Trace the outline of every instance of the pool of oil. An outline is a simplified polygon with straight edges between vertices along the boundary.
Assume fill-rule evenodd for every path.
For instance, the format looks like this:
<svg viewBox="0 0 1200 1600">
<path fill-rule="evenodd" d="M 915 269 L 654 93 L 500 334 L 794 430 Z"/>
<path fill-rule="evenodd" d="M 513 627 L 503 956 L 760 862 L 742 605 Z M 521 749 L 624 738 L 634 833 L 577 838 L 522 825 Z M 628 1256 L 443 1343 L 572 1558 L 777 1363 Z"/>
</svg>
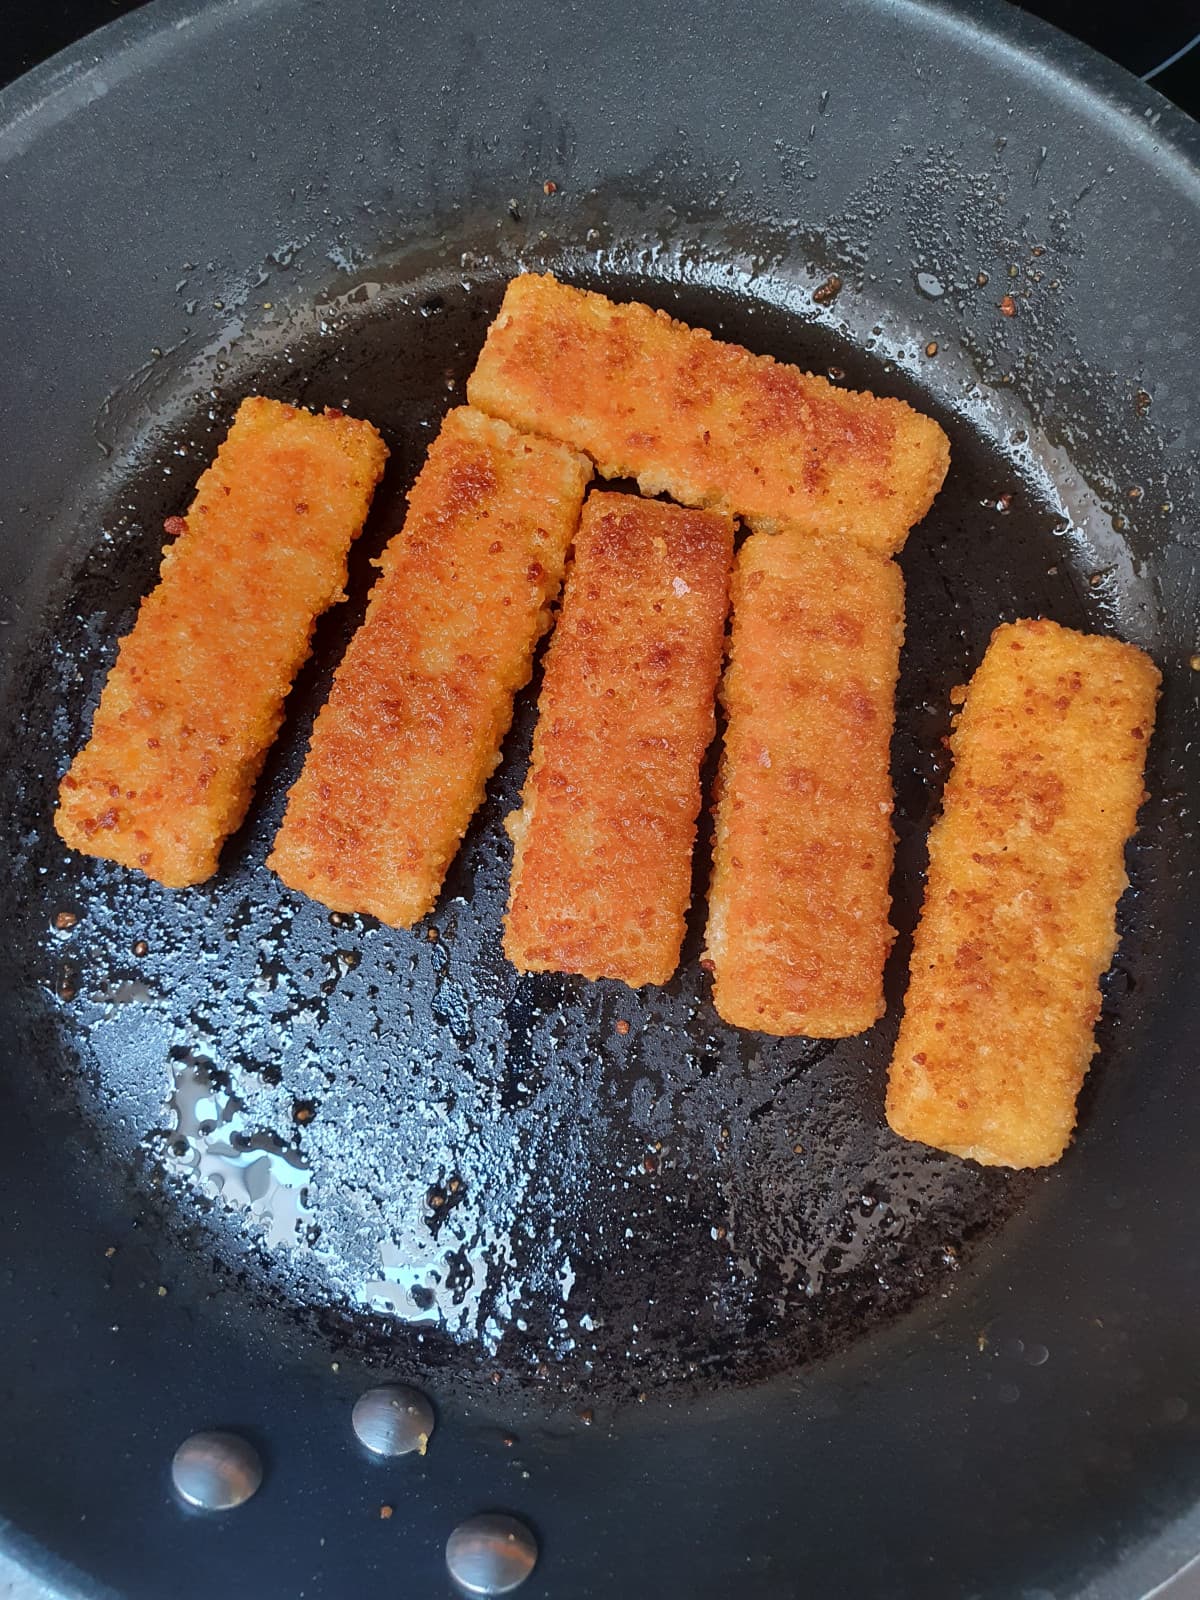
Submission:
<svg viewBox="0 0 1200 1600">
<path fill-rule="evenodd" d="M 282 887 L 263 863 L 337 658 L 362 614 L 375 555 L 403 518 L 405 493 L 446 408 L 458 401 L 512 265 L 462 239 L 346 272 L 315 302 L 265 305 L 255 323 L 166 380 L 152 418 L 137 419 L 137 393 L 106 407 L 102 489 L 30 647 L 17 690 L 30 753 L 17 776 L 14 925 L 41 1030 L 64 1065 L 55 1093 L 87 1122 L 103 1181 L 137 1190 L 165 1232 L 192 1249 L 196 1276 L 233 1271 L 248 1312 L 279 1310 L 416 1372 L 434 1365 L 629 1396 L 654 1385 L 740 1383 L 816 1361 L 932 1293 L 945 1294 L 1045 1178 L 985 1170 L 892 1137 L 883 1120 L 883 1090 L 922 879 L 924 837 L 944 779 L 950 689 L 969 675 L 997 622 L 1032 613 L 1139 637 L 1147 616 L 1142 577 L 1111 517 L 1033 421 L 982 383 L 969 350 L 941 350 L 921 327 L 896 327 L 860 292 L 773 277 L 771 265 L 668 251 L 530 246 L 522 264 L 666 307 L 679 316 L 851 386 L 899 395 L 936 414 L 953 441 L 947 487 L 903 554 L 909 611 L 894 746 L 898 841 L 889 1015 L 865 1036 L 833 1044 L 739 1033 L 717 1019 L 698 960 L 708 842 L 701 831 L 694 910 L 679 974 L 661 990 L 514 973 L 499 950 L 510 850 L 502 825 L 520 787 L 536 710 L 537 678 L 519 701 L 503 759 L 431 917 L 410 932 L 331 913 Z M 245 392 L 343 408 L 377 423 L 393 451 L 387 475 L 353 558 L 349 601 L 324 618 L 247 818 L 210 883 L 181 893 L 64 851 L 49 827 L 56 781 L 85 735 L 103 677 L 159 565 L 162 519 L 180 511 Z M 939 302 L 948 287 L 925 271 L 922 293 Z"/>
</svg>

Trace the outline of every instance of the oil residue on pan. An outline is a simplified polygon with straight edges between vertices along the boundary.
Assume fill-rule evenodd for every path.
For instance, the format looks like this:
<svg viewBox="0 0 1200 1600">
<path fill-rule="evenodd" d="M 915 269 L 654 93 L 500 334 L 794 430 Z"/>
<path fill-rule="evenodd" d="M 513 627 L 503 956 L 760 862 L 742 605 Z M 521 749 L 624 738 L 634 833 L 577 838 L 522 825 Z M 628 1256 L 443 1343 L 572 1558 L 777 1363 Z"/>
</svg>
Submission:
<svg viewBox="0 0 1200 1600">
<path fill-rule="evenodd" d="M 761 274 L 682 272 L 678 260 L 605 261 L 597 254 L 534 261 L 620 295 L 648 298 L 716 331 L 858 386 L 904 395 L 937 413 L 953 438 L 952 479 L 905 554 L 909 616 L 896 741 L 899 945 L 890 975 L 891 1016 L 869 1035 L 834 1046 L 736 1033 L 715 1018 L 698 963 L 701 891 L 680 974 L 662 991 L 513 973 L 498 949 L 510 851 L 501 822 L 517 800 L 536 707 L 536 682 L 521 699 L 505 756 L 431 920 L 409 934 L 328 912 L 284 890 L 262 864 L 336 657 L 362 611 L 372 557 L 403 515 L 403 496 L 445 407 L 458 397 L 503 286 L 494 267 L 378 270 L 335 300 L 227 353 L 217 387 L 176 402 L 177 423 L 112 464 L 110 496 L 30 663 L 23 692 L 25 725 L 52 730 L 43 763 L 22 778 L 16 882 L 29 970 L 78 1073 L 67 1088 L 101 1126 L 112 1158 L 155 1172 L 183 1229 L 203 1210 L 219 1257 L 246 1273 L 253 1289 L 418 1365 L 451 1362 L 631 1394 L 655 1383 L 746 1380 L 814 1359 L 947 1282 L 978 1239 L 1000 1226 L 1039 1178 L 986 1171 L 893 1139 L 882 1121 L 883 1080 L 920 882 L 923 836 L 942 784 L 949 687 L 966 678 L 997 620 L 1040 611 L 1077 625 L 1099 625 L 1094 552 L 1019 439 L 971 423 L 916 382 L 913 362 L 877 335 L 772 297 Z M 241 393 L 251 389 L 371 417 L 394 448 L 392 467 L 353 565 L 350 603 L 325 619 L 247 821 L 210 885 L 177 894 L 100 863 L 65 857 L 48 826 L 55 781 L 82 737 L 112 651 L 158 566 L 161 518 L 178 510 Z"/>
</svg>

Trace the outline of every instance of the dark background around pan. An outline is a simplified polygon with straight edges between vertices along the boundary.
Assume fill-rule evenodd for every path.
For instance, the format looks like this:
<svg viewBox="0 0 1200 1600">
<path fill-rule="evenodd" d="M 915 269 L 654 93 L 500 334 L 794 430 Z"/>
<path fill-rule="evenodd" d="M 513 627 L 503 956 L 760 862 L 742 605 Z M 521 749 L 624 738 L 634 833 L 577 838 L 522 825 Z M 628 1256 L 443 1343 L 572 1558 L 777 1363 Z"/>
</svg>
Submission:
<svg viewBox="0 0 1200 1600">
<path fill-rule="evenodd" d="M 1167 65 L 1200 31 L 1200 5 L 1191 0 L 1142 0 L 1135 5 L 1122 0 L 1107 4 L 1096 0 L 1038 0 L 1023 7 L 1090 45 L 1140 77 L 1152 77 L 1155 87 L 1191 115 L 1200 118 L 1200 46 Z M 138 8 L 142 0 L 41 0 L 37 3 L 13 5 L 5 19 L 4 37 L 0 44 L 0 83 L 7 83 L 57 51 L 121 15 Z"/>
</svg>

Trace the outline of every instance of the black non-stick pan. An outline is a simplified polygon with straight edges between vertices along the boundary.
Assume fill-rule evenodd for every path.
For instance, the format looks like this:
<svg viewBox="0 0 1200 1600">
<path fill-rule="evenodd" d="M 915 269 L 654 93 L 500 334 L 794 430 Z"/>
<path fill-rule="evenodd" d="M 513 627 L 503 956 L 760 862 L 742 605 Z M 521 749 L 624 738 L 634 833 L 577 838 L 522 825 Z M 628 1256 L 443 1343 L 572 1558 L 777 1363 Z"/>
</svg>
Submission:
<svg viewBox="0 0 1200 1600">
<path fill-rule="evenodd" d="M 9 1547 L 69 1593 L 304 1600 L 448 1594 L 443 1544 L 461 1516 L 515 1512 L 541 1541 L 529 1600 L 816 1596 L 853 1600 L 1123 1600 L 1148 1593 L 1200 1551 L 1196 1248 L 1198 619 L 1195 383 L 1200 135 L 1152 92 L 1040 25 L 1002 8 L 832 0 L 554 4 L 158 0 L 0 96 L 0 542 L 5 813 L 0 1320 L 0 1514 Z M 510 851 L 503 830 L 527 757 L 537 684 L 521 699 L 505 758 L 433 916 L 410 934 L 335 915 L 282 889 L 263 860 L 330 676 L 441 413 L 458 399 L 507 277 L 525 267 L 652 302 L 751 347 L 928 409 L 952 436 L 951 477 L 903 555 L 909 615 L 894 751 L 899 840 L 889 1016 L 867 1036 L 834 1045 L 740 1034 L 718 1023 L 698 961 L 707 843 L 681 973 L 662 991 L 514 974 L 498 951 Z M 988 1171 L 894 1139 L 881 1111 L 929 825 L 945 774 L 949 701 L 1000 620 L 1039 614 L 1143 644 L 1166 674 L 1145 810 L 1077 1138 L 1058 1168 L 1030 1175 Z M 353 565 L 350 601 L 325 619 L 245 825 L 209 885 L 177 893 L 65 852 L 50 829 L 55 783 L 85 733 L 104 672 L 158 566 L 163 518 L 182 511 L 240 396 L 253 391 L 369 416 L 385 431 L 393 459 Z M 223 1516 L 188 1515 L 170 1491 L 175 1446 L 203 1426 L 241 1432 L 267 1464 L 259 1495 Z M 419 1384 L 439 1413 L 428 1455 L 371 1463 L 349 1428 L 354 1397 L 385 1376 Z"/>
</svg>

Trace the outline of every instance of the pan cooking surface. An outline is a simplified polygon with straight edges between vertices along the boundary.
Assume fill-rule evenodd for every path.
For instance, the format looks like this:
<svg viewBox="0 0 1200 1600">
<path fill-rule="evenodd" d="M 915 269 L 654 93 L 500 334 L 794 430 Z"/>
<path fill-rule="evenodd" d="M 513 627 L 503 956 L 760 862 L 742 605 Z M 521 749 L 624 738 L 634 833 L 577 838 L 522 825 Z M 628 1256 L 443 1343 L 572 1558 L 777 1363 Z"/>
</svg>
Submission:
<svg viewBox="0 0 1200 1600">
<path fill-rule="evenodd" d="M 949 688 L 967 678 L 996 622 L 1024 614 L 1145 635 L 1144 594 L 1126 548 L 1106 517 L 1102 539 L 1052 481 L 1029 433 L 929 383 L 940 353 L 921 333 L 884 339 L 865 296 L 842 314 L 835 286 L 786 294 L 727 257 L 703 269 L 676 250 L 633 265 L 618 252 L 546 250 L 527 262 L 621 297 L 640 297 L 753 348 L 932 410 L 952 437 L 952 476 L 903 556 L 909 613 L 894 752 L 899 837 L 895 916 L 902 934 L 889 971 L 890 1014 L 865 1037 L 833 1044 L 738 1033 L 716 1018 L 699 965 L 708 841 L 703 825 L 683 967 L 664 990 L 513 972 L 498 948 L 511 851 L 501 823 L 518 799 L 535 715 L 537 680 L 520 699 L 504 759 L 431 918 L 410 933 L 333 913 L 284 889 L 262 864 L 336 661 L 363 610 L 374 556 L 403 519 L 404 494 L 447 406 L 458 401 L 509 270 L 469 231 L 452 246 L 344 275 L 324 298 L 229 341 L 204 391 L 176 389 L 104 470 L 107 486 L 27 667 L 27 724 L 48 730 L 38 767 L 20 786 L 23 936 L 87 1119 L 99 1124 L 106 1153 L 158 1196 L 174 1231 L 265 1296 L 413 1369 L 473 1368 L 619 1399 L 661 1385 L 729 1383 L 804 1365 L 928 1294 L 948 1294 L 963 1263 L 1047 1176 L 988 1171 L 894 1138 L 882 1121 L 884 1080 L 921 884 L 923 841 L 945 773 Z M 245 825 L 210 885 L 177 893 L 103 863 L 68 857 L 48 826 L 54 782 L 83 738 L 107 667 L 158 567 L 163 517 L 180 512 L 244 391 L 366 415 L 384 430 L 394 457 L 352 564 L 351 601 L 325 618 Z M 1139 937 L 1133 908 L 1116 989 L 1129 988 Z M 948 287 L 924 272 L 921 289 L 935 301 Z M 137 391 L 115 399 L 136 417 Z"/>
</svg>

